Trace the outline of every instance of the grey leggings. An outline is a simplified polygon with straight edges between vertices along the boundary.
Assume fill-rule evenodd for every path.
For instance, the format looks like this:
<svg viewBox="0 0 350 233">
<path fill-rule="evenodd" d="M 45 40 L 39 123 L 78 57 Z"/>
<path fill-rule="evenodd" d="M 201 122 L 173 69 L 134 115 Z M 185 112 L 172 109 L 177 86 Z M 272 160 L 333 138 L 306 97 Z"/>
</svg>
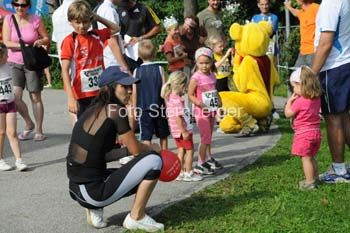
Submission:
<svg viewBox="0 0 350 233">
<path fill-rule="evenodd" d="M 162 161 L 159 155 L 154 153 L 146 153 L 138 156 L 134 159 L 118 169 L 109 169 L 110 174 L 104 178 L 101 182 L 94 182 L 83 184 L 77 184 L 73 182 L 69 182 L 69 190 L 71 197 L 84 207 L 91 209 L 102 208 L 115 202 L 124 197 L 131 195 L 135 193 L 140 183 L 144 180 L 154 180 L 159 178 L 161 167 L 162 169 Z"/>
</svg>

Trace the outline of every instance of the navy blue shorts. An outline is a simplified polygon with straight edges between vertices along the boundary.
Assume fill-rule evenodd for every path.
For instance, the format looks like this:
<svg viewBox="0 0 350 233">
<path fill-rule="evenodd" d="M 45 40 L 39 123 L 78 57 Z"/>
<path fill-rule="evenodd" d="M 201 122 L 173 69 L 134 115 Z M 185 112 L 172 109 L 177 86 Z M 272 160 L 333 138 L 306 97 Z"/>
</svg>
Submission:
<svg viewBox="0 0 350 233">
<path fill-rule="evenodd" d="M 350 63 L 343 65 L 320 73 L 319 77 L 322 89 L 321 104 L 322 114 L 337 114 L 345 112 L 350 110 Z"/>
<path fill-rule="evenodd" d="M 161 109 L 157 110 L 143 110 L 139 121 L 140 129 L 140 136 L 142 141 L 146 140 L 148 141 L 152 140 L 152 137 L 154 133 L 158 138 L 164 139 L 162 138 L 167 138 L 170 134 L 169 128 L 166 116 L 165 109 Z"/>
</svg>

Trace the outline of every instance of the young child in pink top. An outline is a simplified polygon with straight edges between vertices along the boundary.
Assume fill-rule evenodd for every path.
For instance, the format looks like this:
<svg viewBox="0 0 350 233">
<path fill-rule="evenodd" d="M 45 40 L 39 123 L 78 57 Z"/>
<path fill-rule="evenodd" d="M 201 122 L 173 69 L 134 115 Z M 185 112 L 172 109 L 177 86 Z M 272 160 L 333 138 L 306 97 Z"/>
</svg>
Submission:
<svg viewBox="0 0 350 233">
<path fill-rule="evenodd" d="M 188 95 L 191 102 L 195 105 L 194 114 L 199 131 L 201 140 L 199 147 L 198 163 L 194 170 L 198 173 L 203 174 L 210 175 L 214 173 L 215 169 L 219 169 L 223 166 L 211 156 L 211 152 L 212 134 L 215 121 L 216 112 L 221 105 L 221 101 L 216 88 L 216 78 L 213 72 L 215 68 L 214 63 L 213 52 L 208 48 L 203 47 L 198 49 L 195 54 L 196 66 L 196 71 L 191 78 L 188 90 Z"/>
<path fill-rule="evenodd" d="M 194 173 L 192 169 L 193 155 L 194 153 L 193 148 L 193 144 L 192 131 L 193 127 L 190 121 L 190 117 L 189 108 L 185 106 L 184 97 L 185 91 L 187 87 L 187 76 L 184 72 L 180 71 L 176 71 L 171 73 L 167 82 L 163 86 L 161 92 L 161 96 L 165 99 L 167 111 L 168 122 L 170 127 L 171 133 L 174 139 L 178 149 L 178 156 L 183 165 L 183 170 L 178 177 L 177 180 L 190 181 L 198 181 L 203 180 L 201 176 Z"/>
<path fill-rule="evenodd" d="M 294 135 L 292 149 L 292 154 L 301 157 L 305 179 L 299 183 L 299 189 L 312 189 L 316 188 L 316 182 L 318 179 L 318 169 L 315 157 L 319 149 L 321 141 L 320 121 L 320 117 L 319 113 L 320 109 L 320 97 L 321 91 L 320 84 L 317 77 L 309 67 L 305 66 L 302 66 L 293 72 L 290 78 L 290 81 L 293 88 L 293 94 L 288 100 L 285 107 L 285 115 L 289 118 L 293 117 L 293 123 Z"/>
</svg>

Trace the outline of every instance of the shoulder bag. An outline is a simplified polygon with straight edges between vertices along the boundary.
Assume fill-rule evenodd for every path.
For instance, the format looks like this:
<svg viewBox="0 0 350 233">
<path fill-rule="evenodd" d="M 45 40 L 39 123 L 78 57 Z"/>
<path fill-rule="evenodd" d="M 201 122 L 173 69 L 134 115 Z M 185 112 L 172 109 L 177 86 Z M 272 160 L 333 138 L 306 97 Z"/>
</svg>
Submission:
<svg viewBox="0 0 350 233">
<path fill-rule="evenodd" d="M 39 71 L 44 69 L 50 66 L 51 64 L 51 59 L 46 51 L 42 46 L 38 47 L 31 45 L 25 45 L 22 39 L 18 24 L 14 15 L 12 15 L 13 22 L 14 22 L 22 52 L 24 64 L 25 68 L 32 71 Z"/>
</svg>

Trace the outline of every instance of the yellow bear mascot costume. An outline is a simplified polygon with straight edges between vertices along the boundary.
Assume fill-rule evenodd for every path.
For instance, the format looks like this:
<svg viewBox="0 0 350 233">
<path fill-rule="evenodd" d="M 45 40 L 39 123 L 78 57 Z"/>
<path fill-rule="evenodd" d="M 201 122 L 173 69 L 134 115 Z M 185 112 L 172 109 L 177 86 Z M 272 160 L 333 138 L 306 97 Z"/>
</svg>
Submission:
<svg viewBox="0 0 350 233">
<path fill-rule="evenodd" d="M 258 23 L 249 23 L 243 26 L 236 23 L 230 26 L 230 36 L 235 42 L 236 55 L 234 61 L 234 82 L 239 92 L 219 92 L 222 101 L 222 105 L 225 115 L 220 124 L 221 130 L 225 133 L 235 133 L 239 132 L 241 136 L 247 136 L 259 130 L 258 121 L 263 122 L 267 117 L 271 115 L 271 111 L 273 107 L 272 98 L 273 87 L 278 80 L 278 74 L 273 63 L 266 54 L 268 47 L 272 31 L 272 27 L 269 22 L 262 21 Z"/>
</svg>

